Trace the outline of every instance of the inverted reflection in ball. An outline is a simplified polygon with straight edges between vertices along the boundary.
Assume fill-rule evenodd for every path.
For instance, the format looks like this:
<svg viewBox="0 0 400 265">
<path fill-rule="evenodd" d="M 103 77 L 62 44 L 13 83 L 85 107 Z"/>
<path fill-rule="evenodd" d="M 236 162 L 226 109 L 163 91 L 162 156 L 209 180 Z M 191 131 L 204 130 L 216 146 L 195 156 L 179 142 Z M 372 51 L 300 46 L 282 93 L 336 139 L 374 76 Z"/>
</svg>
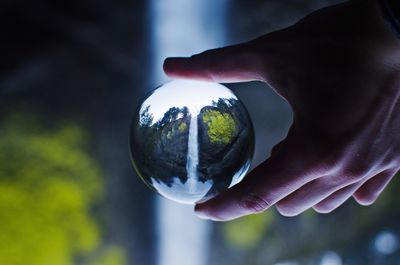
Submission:
<svg viewBox="0 0 400 265">
<path fill-rule="evenodd" d="M 142 180 L 161 195 L 171 200 L 183 203 L 194 203 L 206 200 L 237 183 L 242 179 L 249 168 L 253 153 L 254 145 L 254 137 L 253 128 L 246 109 L 234 94 L 226 87 L 217 83 L 183 80 L 176 80 L 163 85 L 155 90 L 143 102 L 133 121 L 130 138 L 131 157 L 136 170 Z"/>
</svg>

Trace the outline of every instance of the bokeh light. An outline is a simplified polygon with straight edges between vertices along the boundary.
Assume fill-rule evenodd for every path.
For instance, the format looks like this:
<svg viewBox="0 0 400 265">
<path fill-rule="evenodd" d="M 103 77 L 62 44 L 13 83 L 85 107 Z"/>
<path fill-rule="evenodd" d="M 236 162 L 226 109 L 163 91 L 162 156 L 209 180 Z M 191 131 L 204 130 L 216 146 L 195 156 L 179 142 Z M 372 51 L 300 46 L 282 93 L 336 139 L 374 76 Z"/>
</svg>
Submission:
<svg viewBox="0 0 400 265">
<path fill-rule="evenodd" d="M 399 245 L 399 243 L 398 239 L 394 233 L 387 231 L 383 231 L 378 234 L 375 238 L 374 242 L 374 246 L 377 252 L 383 255 L 387 255 L 391 254 L 397 250 Z"/>
</svg>

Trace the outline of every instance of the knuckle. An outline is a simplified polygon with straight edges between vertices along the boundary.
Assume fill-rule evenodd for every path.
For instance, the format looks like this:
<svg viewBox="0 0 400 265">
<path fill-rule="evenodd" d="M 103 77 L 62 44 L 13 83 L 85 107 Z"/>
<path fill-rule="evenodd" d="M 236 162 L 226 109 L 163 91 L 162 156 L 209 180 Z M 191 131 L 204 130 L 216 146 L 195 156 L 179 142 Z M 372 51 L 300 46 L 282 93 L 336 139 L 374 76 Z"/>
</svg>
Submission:
<svg viewBox="0 0 400 265">
<path fill-rule="evenodd" d="M 337 147 L 335 151 L 330 154 L 330 159 L 335 166 L 337 173 L 344 175 L 348 178 L 351 178 L 355 180 L 359 180 L 363 178 L 367 173 L 371 167 L 368 154 L 359 150 L 352 144 L 346 144 L 345 146 L 341 146 Z"/>
<path fill-rule="evenodd" d="M 376 158 L 366 151 L 359 150 L 355 150 L 349 149 L 351 150 L 347 150 L 343 154 L 341 161 L 341 168 L 340 173 L 350 179 L 357 181 L 361 180 L 369 173 L 371 169 L 374 166 Z"/>
<path fill-rule="evenodd" d="M 369 164 L 368 166 L 365 162 L 361 162 L 357 161 L 359 162 L 354 162 L 349 165 L 345 166 L 342 170 L 341 174 L 350 180 L 356 182 L 361 180 L 365 177 L 369 170 Z"/>
<path fill-rule="evenodd" d="M 190 61 L 194 63 L 204 62 L 204 59 L 207 55 L 207 51 L 197 54 L 195 54 L 191 56 L 190 57 Z"/>
<path fill-rule="evenodd" d="M 214 54 L 217 53 L 213 50 L 202 51 L 201 53 L 192 55 L 190 58 L 191 63 L 194 65 L 200 66 L 202 68 L 208 69 L 212 66 L 212 62 L 210 59 L 214 57 Z"/>
<path fill-rule="evenodd" d="M 333 173 L 338 166 L 339 163 L 337 159 L 333 158 L 330 156 L 321 156 L 319 159 L 319 163 L 317 163 L 317 170 L 322 174 L 327 175 Z"/>
<path fill-rule="evenodd" d="M 261 54 L 257 51 L 250 50 L 246 50 L 246 51 L 241 52 L 239 56 L 237 58 L 240 62 L 248 66 L 255 66 L 255 68 L 264 68 L 264 64 L 265 64 Z"/>
<path fill-rule="evenodd" d="M 317 149 L 317 150 L 313 152 L 311 163 L 315 171 L 320 173 L 322 175 L 328 175 L 336 173 L 341 166 L 341 161 L 340 157 L 330 153 L 326 154 L 325 152 L 321 153 L 321 151 Z"/>
<path fill-rule="evenodd" d="M 253 213 L 259 213 L 265 210 L 271 206 L 272 205 L 268 201 L 257 194 L 253 192 L 251 192 L 247 194 L 239 201 L 239 206 L 245 210 L 250 212 Z"/>
</svg>

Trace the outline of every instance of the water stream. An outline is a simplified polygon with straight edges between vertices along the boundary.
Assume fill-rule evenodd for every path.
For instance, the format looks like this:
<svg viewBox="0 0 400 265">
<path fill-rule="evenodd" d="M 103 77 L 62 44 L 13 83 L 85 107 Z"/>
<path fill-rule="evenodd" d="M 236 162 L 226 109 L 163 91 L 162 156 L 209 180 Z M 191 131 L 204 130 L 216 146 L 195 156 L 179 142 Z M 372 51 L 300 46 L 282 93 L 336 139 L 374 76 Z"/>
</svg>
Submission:
<svg viewBox="0 0 400 265">
<path fill-rule="evenodd" d="M 163 60 L 169 56 L 189 56 L 204 50 L 224 45 L 225 34 L 225 10 L 227 10 L 228 0 L 203 0 L 199 1 L 183 0 L 150 0 L 149 5 L 149 16 L 152 20 L 151 26 L 152 46 L 152 67 L 150 75 L 151 79 L 150 86 L 154 88 L 168 80 L 162 70 Z M 209 261 L 210 231 L 211 226 L 210 222 L 202 220 L 195 216 L 193 212 L 193 206 L 180 204 L 158 197 L 156 203 L 156 221 L 158 238 L 157 265 L 207 265 Z M 188 182 L 198 179 L 197 167 L 198 163 L 198 140 L 197 115 L 193 115 L 191 119 L 188 145 L 189 149 L 187 167 L 189 173 Z"/>
<path fill-rule="evenodd" d="M 188 177 L 187 182 L 190 194 L 196 191 L 196 185 L 198 181 L 198 169 L 199 159 L 198 136 L 198 125 L 197 114 L 192 112 L 192 115 L 189 127 L 188 148 L 187 161 L 186 168 Z"/>
</svg>

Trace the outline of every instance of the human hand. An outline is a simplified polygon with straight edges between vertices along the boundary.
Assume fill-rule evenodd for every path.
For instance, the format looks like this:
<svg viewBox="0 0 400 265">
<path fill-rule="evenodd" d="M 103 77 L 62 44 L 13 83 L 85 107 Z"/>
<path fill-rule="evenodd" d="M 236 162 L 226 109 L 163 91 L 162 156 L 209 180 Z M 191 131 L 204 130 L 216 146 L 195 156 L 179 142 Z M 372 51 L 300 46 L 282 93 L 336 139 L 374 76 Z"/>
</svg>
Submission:
<svg viewBox="0 0 400 265">
<path fill-rule="evenodd" d="M 209 51 L 187 58 L 170 58 L 165 61 L 164 70 L 170 77 L 206 80 L 217 82 L 238 82 L 256 80 L 268 83 L 274 90 L 288 101 L 294 113 L 294 120 L 286 138 L 272 149 L 271 157 L 253 170 L 242 182 L 209 201 L 196 205 L 195 209 L 199 216 L 214 220 L 230 220 L 248 214 L 260 212 L 274 205 L 280 213 L 286 216 L 294 216 L 312 207 L 316 212 L 329 213 L 352 196 L 360 205 L 368 205 L 374 202 L 400 167 L 400 43 L 386 26 L 375 0 L 344 3 L 316 11 L 291 27 L 268 34 L 250 42 Z"/>
</svg>

